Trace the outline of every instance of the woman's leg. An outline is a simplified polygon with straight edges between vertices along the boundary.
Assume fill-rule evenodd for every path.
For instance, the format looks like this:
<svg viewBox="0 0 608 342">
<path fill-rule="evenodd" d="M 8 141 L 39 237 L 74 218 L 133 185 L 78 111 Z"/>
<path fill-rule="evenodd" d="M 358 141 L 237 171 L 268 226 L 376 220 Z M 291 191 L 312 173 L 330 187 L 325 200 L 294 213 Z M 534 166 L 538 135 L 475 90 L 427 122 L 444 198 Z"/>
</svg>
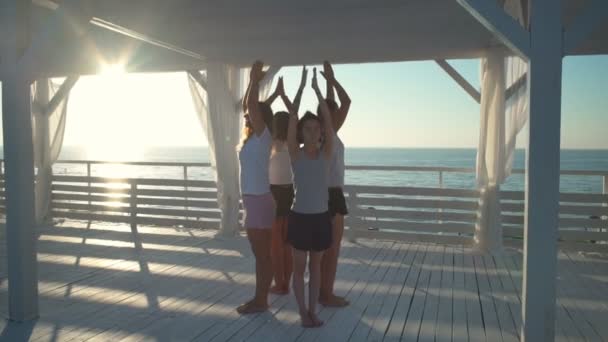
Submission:
<svg viewBox="0 0 608 342">
<path fill-rule="evenodd" d="M 285 220 L 284 218 L 278 218 L 273 222 L 272 233 L 272 242 L 271 253 L 273 270 L 274 280 L 274 286 L 271 287 L 270 292 L 277 294 L 288 294 L 284 287 L 288 287 L 287 279 L 285 279 L 285 268 L 286 266 L 284 258 L 285 250 L 285 244 L 283 240 L 283 236 L 282 227 Z"/>
<path fill-rule="evenodd" d="M 304 282 L 304 274 L 306 266 L 307 256 L 307 252 L 295 249 L 293 249 L 294 272 L 293 275 L 293 290 L 295 295 L 299 310 L 301 321 L 302 326 L 307 327 L 311 327 L 313 324 L 309 315 L 308 310 L 305 303 Z"/>
<path fill-rule="evenodd" d="M 271 229 L 247 229 L 247 235 L 255 258 L 256 278 L 256 286 L 254 299 L 238 307 L 237 311 L 242 314 L 246 314 L 264 311 L 268 309 L 268 292 L 272 279 L 272 270 L 270 250 L 271 248 Z"/>
<path fill-rule="evenodd" d="M 281 228 L 282 232 L 282 238 L 281 242 L 283 243 L 283 260 L 284 268 L 283 278 L 284 280 L 283 289 L 287 294 L 289 291 L 289 286 L 293 270 L 293 261 L 292 248 L 287 242 L 286 244 L 287 236 L 288 222 L 287 218 L 282 219 L 282 224 Z"/>
<path fill-rule="evenodd" d="M 321 277 L 321 260 L 324 252 L 310 252 L 309 269 L 310 276 L 309 283 L 309 315 L 315 326 L 319 326 L 324 323 L 320 320 L 319 320 L 316 314 L 316 305 L 319 298 L 320 285 Z"/>
<path fill-rule="evenodd" d="M 345 298 L 334 295 L 334 287 L 342 238 L 344 230 L 344 215 L 336 214 L 332 221 L 332 237 L 333 239 L 331 247 L 323 254 L 321 265 L 321 287 L 319 300 L 321 304 L 325 306 L 340 307 L 348 305 L 349 303 Z"/>
</svg>

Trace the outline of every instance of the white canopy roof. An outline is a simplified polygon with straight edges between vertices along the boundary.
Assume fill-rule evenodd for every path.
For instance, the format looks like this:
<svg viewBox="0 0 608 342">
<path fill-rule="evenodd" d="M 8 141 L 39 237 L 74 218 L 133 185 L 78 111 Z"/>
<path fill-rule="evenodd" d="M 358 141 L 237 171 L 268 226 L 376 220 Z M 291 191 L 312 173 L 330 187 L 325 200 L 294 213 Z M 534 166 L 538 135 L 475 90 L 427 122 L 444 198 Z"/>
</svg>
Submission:
<svg viewBox="0 0 608 342">
<path fill-rule="evenodd" d="M 470 58 L 481 57 L 488 48 L 505 48 L 493 35 L 454 0 L 303 0 L 225 0 L 221 1 L 199 0 L 97 0 L 88 2 L 88 11 L 96 21 L 116 28 L 132 30 L 147 37 L 195 53 L 188 56 L 133 39 L 94 25 L 83 40 L 75 40 L 71 34 L 50 34 L 50 41 L 55 48 L 47 50 L 38 62 L 41 72 L 46 75 L 97 72 L 99 63 L 96 54 L 109 61 L 128 59 L 129 68 L 134 71 L 156 71 L 179 70 L 200 67 L 205 59 L 245 65 L 256 59 L 262 59 L 271 64 L 282 65 L 314 64 L 326 58 L 336 63 L 348 63 Z M 608 54 L 608 21 L 578 48 L 568 54 Z M 47 0 L 33 0 L 37 5 L 34 31 L 48 30 L 49 17 L 56 14 L 54 3 Z M 586 2 L 585 0 L 565 0 L 563 12 L 565 27 L 569 24 Z M 71 0 L 77 4 L 83 4 L 84 0 Z"/>
</svg>

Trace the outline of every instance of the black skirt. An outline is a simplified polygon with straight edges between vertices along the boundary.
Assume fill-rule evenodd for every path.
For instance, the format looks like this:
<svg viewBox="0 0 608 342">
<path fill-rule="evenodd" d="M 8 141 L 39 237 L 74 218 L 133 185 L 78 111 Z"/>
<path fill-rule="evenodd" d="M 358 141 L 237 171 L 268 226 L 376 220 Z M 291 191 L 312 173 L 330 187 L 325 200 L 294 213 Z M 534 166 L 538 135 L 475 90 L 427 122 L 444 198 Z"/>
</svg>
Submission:
<svg viewBox="0 0 608 342">
<path fill-rule="evenodd" d="M 339 214 L 343 216 L 348 214 L 346 202 L 342 188 L 336 187 L 332 187 L 328 189 L 329 193 L 328 209 L 329 213 L 332 218 L 337 214 Z"/>
<path fill-rule="evenodd" d="M 303 251 L 315 251 L 320 252 L 328 249 L 332 243 L 332 229 L 331 218 L 328 212 L 316 214 L 304 214 L 291 211 L 288 218 L 288 223 L 287 242 L 295 249 Z"/>
<path fill-rule="evenodd" d="M 270 188 L 276 204 L 276 218 L 286 217 L 289 215 L 294 198 L 294 188 L 292 184 L 288 184 L 286 185 L 271 185 Z"/>
</svg>

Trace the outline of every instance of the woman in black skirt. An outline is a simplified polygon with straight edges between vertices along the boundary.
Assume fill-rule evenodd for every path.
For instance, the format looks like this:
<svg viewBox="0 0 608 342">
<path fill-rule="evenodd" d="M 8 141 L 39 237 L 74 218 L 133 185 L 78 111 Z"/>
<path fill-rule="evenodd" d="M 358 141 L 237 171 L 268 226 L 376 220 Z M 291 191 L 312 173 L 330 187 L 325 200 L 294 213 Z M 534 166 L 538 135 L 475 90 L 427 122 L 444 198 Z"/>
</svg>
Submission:
<svg viewBox="0 0 608 342">
<path fill-rule="evenodd" d="M 293 289 L 298 304 L 302 327 L 318 327 L 324 323 L 316 316 L 316 307 L 319 295 L 321 271 L 321 259 L 324 251 L 331 246 L 332 240 L 331 222 L 328 210 L 328 174 L 333 148 L 333 140 L 334 134 L 328 109 L 319 88 L 315 68 L 312 81 L 312 86 L 321 105 L 321 112 L 323 117 L 325 137 L 325 143 L 319 148 L 322 129 L 321 121 L 318 116 L 308 112 L 298 121 L 297 112 L 289 105 L 290 117 L 288 132 L 288 148 L 294 176 L 295 197 L 291 212 L 288 219 L 288 230 L 287 239 L 294 249 L 294 260 Z M 309 257 L 309 290 L 308 307 L 305 302 L 304 287 L 304 275 L 307 259 Z M 303 143 L 303 148 L 299 147 L 298 135 Z M 283 95 L 285 103 L 289 103 L 287 97 Z"/>
</svg>

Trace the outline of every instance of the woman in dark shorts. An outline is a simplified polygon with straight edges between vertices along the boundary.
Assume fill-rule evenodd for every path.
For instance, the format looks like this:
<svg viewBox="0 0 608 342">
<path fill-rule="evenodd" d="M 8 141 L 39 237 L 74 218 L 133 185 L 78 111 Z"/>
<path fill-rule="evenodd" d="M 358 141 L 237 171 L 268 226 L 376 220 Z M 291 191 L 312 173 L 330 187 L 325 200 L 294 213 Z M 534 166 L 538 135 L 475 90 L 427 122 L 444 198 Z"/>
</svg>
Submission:
<svg viewBox="0 0 608 342">
<path fill-rule="evenodd" d="M 293 270 L 293 260 L 291 246 L 286 243 L 287 233 L 287 220 L 294 198 L 293 177 L 287 142 L 287 134 L 289 119 L 289 112 L 276 112 L 273 118 L 273 140 L 270 159 L 269 174 L 271 189 L 277 208 L 275 221 L 272 228 L 272 236 L 271 253 L 274 276 L 274 285 L 270 289 L 271 293 L 282 295 L 288 294 L 290 281 Z M 293 110 L 297 112 L 307 77 L 307 71 L 303 67 L 301 82 L 293 102 Z M 276 89 L 266 102 L 270 105 L 279 96 L 284 94 L 283 78 L 279 78 Z"/>
<path fill-rule="evenodd" d="M 333 148 L 334 147 L 329 174 L 329 200 L 328 207 L 333 226 L 332 231 L 334 239 L 332 245 L 323 255 L 321 266 L 321 286 L 319 302 L 324 306 L 341 307 L 350 304 L 345 298 L 334 294 L 334 286 L 342 237 L 344 230 L 344 217 L 348 212 L 343 191 L 344 181 L 344 144 L 336 134 L 342 126 L 345 120 L 349 110 L 351 101 L 348 95 L 339 82 L 335 79 L 333 69 L 327 60 L 324 64 L 324 73 L 327 83 L 327 95 L 325 100 L 330 110 L 332 122 L 335 131 Z M 334 99 L 334 88 L 336 89 L 341 104 L 339 108 Z"/>
<path fill-rule="evenodd" d="M 328 174 L 333 148 L 333 130 L 328 109 L 325 103 L 319 88 L 315 69 L 313 75 L 312 86 L 321 104 L 321 110 L 324 120 L 325 143 L 319 148 L 319 142 L 321 138 L 321 120 L 315 115 L 308 112 L 298 121 L 297 112 L 289 105 L 290 117 L 288 132 L 288 146 L 294 177 L 295 197 L 291 212 L 288 219 L 288 232 L 287 239 L 294 249 L 294 260 L 293 289 L 298 304 L 302 327 L 320 327 L 323 323 L 316 314 L 316 307 L 318 300 L 320 284 L 321 268 L 320 263 L 324 251 L 331 246 L 332 241 L 331 222 L 327 207 L 328 199 Z M 308 307 L 305 302 L 304 285 L 304 274 L 306 266 L 307 257 L 309 257 L 309 290 Z M 298 136 L 302 138 L 303 148 L 299 147 Z M 284 94 L 285 102 L 290 103 Z"/>
</svg>

